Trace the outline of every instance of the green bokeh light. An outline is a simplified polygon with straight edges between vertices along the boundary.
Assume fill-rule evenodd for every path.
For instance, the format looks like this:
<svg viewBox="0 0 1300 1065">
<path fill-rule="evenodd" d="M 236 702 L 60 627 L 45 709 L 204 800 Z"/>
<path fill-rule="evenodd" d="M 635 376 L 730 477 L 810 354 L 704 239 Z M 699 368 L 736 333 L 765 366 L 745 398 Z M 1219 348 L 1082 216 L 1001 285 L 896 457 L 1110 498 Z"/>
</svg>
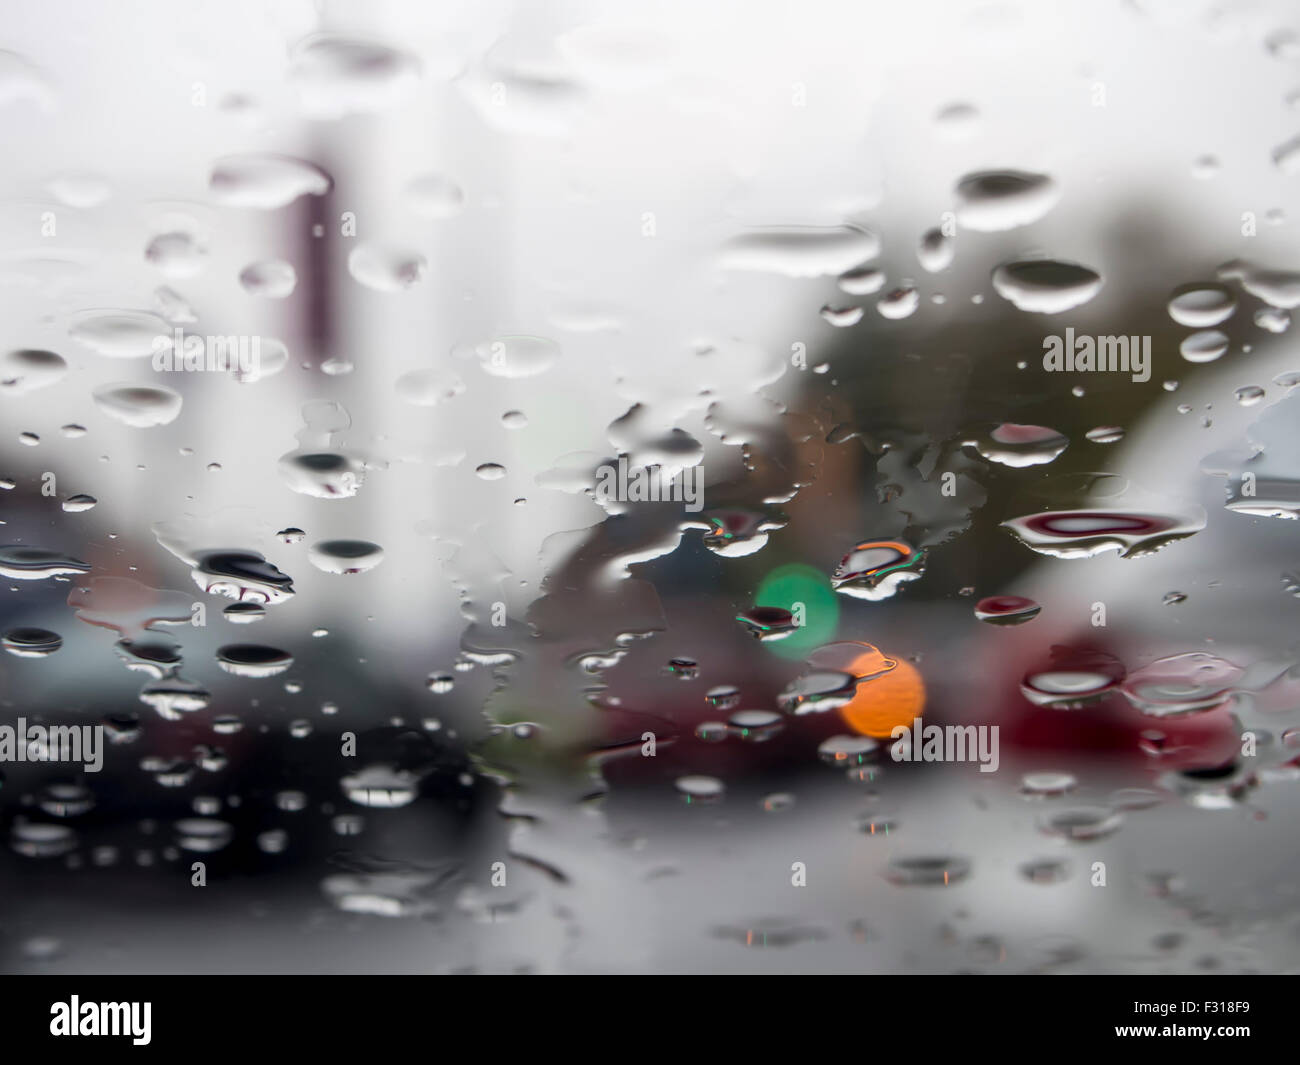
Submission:
<svg viewBox="0 0 1300 1065">
<path fill-rule="evenodd" d="M 781 640 L 767 642 L 765 646 L 782 657 L 801 658 L 813 649 L 833 639 L 838 627 L 840 603 L 825 574 L 811 566 L 795 563 L 781 566 L 769 573 L 760 584 L 755 601 L 757 606 L 773 606 L 794 610 L 794 603 L 804 603 L 804 625 L 793 634 Z"/>
</svg>

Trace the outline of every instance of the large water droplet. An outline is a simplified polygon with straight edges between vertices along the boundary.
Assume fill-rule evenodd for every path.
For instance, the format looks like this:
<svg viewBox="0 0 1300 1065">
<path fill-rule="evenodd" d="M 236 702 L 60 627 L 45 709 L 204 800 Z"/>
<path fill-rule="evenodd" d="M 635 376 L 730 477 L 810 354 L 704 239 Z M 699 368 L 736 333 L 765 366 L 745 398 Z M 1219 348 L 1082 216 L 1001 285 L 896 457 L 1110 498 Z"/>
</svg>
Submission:
<svg viewBox="0 0 1300 1065">
<path fill-rule="evenodd" d="M 791 635 L 798 629 L 795 618 L 790 610 L 774 606 L 755 606 L 736 615 L 736 620 L 742 623 L 755 638 L 764 641 L 772 641 L 782 639 Z"/>
<path fill-rule="evenodd" d="M 377 42 L 331 34 L 320 34 L 295 45 L 290 58 L 290 76 L 298 88 L 304 109 L 313 117 L 329 118 L 379 111 L 399 103 L 418 86 L 422 72 L 419 60 L 413 55 Z"/>
<path fill-rule="evenodd" d="M 297 274 L 292 265 L 280 259 L 269 259 L 252 263 L 244 268 L 239 275 L 239 281 L 244 290 L 250 294 L 270 298 L 280 299 L 291 295 L 297 285 Z"/>
<path fill-rule="evenodd" d="M 179 416 L 182 405 L 182 395 L 169 388 L 158 386 L 146 386 L 122 383 L 104 386 L 94 391 L 92 397 L 97 407 L 112 418 L 127 425 L 140 428 L 150 428 L 169 424 Z"/>
<path fill-rule="evenodd" d="M 1112 656 L 1101 652 L 1054 647 L 1049 668 L 1033 670 L 1025 674 L 1021 684 L 1021 693 L 1034 705 L 1063 710 L 1082 709 L 1096 702 L 1114 690 L 1126 674 L 1123 665 Z"/>
<path fill-rule="evenodd" d="M 0 645 L 12 655 L 25 658 L 42 658 L 47 657 L 60 649 L 63 643 L 62 637 L 56 633 L 45 629 L 33 627 L 21 627 L 7 630 L 0 639 Z"/>
<path fill-rule="evenodd" d="M 61 553 L 18 544 L 0 547 L 0 574 L 15 579 L 38 580 L 59 576 L 89 572 L 91 565 Z"/>
<path fill-rule="evenodd" d="M 1020 310 L 1054 315 L 1089 302 L 1102 287 L 1102 278 L 1097 272 L 1079 264 L 1050 260 L 1020 260 L 999 265 L 992 273 L 992 283 L 996 292 Z"/>
<path fill-rule="evenodd" d="M 688 775 L 677 778 L 674 785 L 688 804 L 712 803 L 720 801 L 725 794 L 725 784 L 715 777 L 703 775 Z"/>
<path fill-rule="evenodd" d="M 829 227 L 779 227 L 761 228 L 731 239 L 721 252 L 720 263 L 725 269 L 776 273 L 791 277 L 813 277 L 838 275 L 880 254 L 880 243 L 875 234 L 855 226 L 845 225 Z"/>
<path fill-rule="evenodd" d="M 336 574 L 354 574 L 366 572 L 380 564 L 384 557 L 384 550 L 378 545 L 364 540 L 328 540 L 318 542 L 309 548 L 308 557 L 312 564 L 324 572 Z"/>
<path fill-rule="evenodd" d="M 408 805 L 418 797 L 421 774 L 385 764 L 375 764 L 341 778 L 340 786 L 349 800 L 361 806 L 385 809 L 398 808 Z"/>
<path fill-rule="evenodd" d="M 210 189 L 216 202 L 229 206 L 269 210 L 280 208 L 305 195 L 322 196 L 332 189 L 332 180 L 320 167 L 303 160 L 282 155 L 250 153 L 225 157 L 216 163 L 210 177 Z"/>
<path fill-rule="evenodd" d="M 0 360 L 0 393 L 12 395 L 22 395 L 56 383 L 67 373 L 68 365 L 65 359 L 53 352 L 29 349 L 8 352 Z"/>
<path fill-rule="evenodd" d="M 919 578 L 924 572 L 926 553 L 900 541 L 877 540 L 861 542 L 841 560 L 830 578 L 833 586 L 838 593 L 873 601 L 879 601 L 892 597 L 903 583 Z"/>
<path fill-rule="evenodd" d="M 186 232 L 166 232 L 153 237 L 145 248 L 144 255 L 146 261 L 170 278 L 181 279 L 192 277 L 202 270 L 207 251 L 193 234 Z"/>
<path fill-rule="evenodd" d="M 1203 329 L 1223 322 L 1235 312 L 1237 300 L 1225 287 L 1218 285 L 1194 284 L 1176 289 L 1168 303 L 1168 312 L 1173 320 L 1179 324 L 1198 329 Z"/>
<path fill-rule="evenodd" d="M 891 860 L 884 873 L 887 880 L 899 886 L 945 886 L 965 880 L 972 873 L 970 860 L 957 855 L 944 854 L 931 856 L 901 857 Z"/>
<path fill-rule="evenodd" d="M 171 350 L 171 330 L 167 322 L 157 315 L 148 312 L 127 310 L 87 310 L 74 315 L 69 335 L 98 354 L 116 358 L 140 358 L 151 355 L 157 350 Z"/>
<path fill-rule="evenodd" d="M 408 289 L 422 280 L 427 269 L 427 262 L 423 255 L 410 250 L 363 243 L 352 250 L 348 258 L 348 269 L 353 278 L 366 287 L 379 292 L 392 293 Z"/>
<path fill-rule="evenodd" d="M 1010 170 L 973 173 L 963 178 L 956 187 L 957 213 L 959 225 L 972 230 L 986 232 L 1007 230 L 1035 222 L 1049 212 L 1060 198 L 1060 187 L 1048 175 Z"/>
<path fill-rule="evenodd" d="M 1010 520 L 1002 524 L 1027 546 L 1039 553 L 1065 559 L 1088 558 L 1110 550 L 1117 550 L 1126 558 L 1142 557 L 1205 527 L 1205 515 L 1200 511 L 1183 515 L 1144 513 L 1098 508 L 1078 511 L 1051 511 Z"/>
<path fill-rule="evenodd" d="M 983 458 L 1009 467 L 1020 468 L 1050 463 L 1068 447 L 1068 438 L 1055 430 L 1042 426 L 1018 424 L 1008 422 L 998 426 L 982 437 L 964 442 L 965 446 L 973 446 Z"/>
<path fill-rule="evenodd" d="M 224 671 L 243 677 L 256 678 L 267 678 L 284 672 L 293 665 L 293 657 L 287 652 L 271 646 L 256 644 L 232 644 L 219 647 L 216 661 Z"/>
<path fill-rule="evenodd" d="M 477 358 L 484 371 L 495 377 L 520 378 L 536 376 L 548 370 L 560 357 L 560 347 L 553 341 L 542 337 L 523 335 L 509 335 L 498 337 L 475 344 L 471 352 L 473 357 Z"/>
<path fill-rule="evenodd" d="M 1038 616 L 1041 611 L 1041 605 L 1031 599 L 1017 596 L 995 596 L 981 599 L 975 605 L 974 611 L 976 619 L 998 626 L 1010 626 L 1019 625 L 1032 620 Z"/>
<path fill-rule="evenodd" d="M 1226 334 L 1216 330 L 1205 330 L 1190 335 L 1180 343 L 1180 353 L 1185 360 L 1194 363 L 1203 363 L 1215 361 L 1228 351 L 1229 339 Z"/>
<path fill-rule="evenodd" d="M 1182 715 L 1210 710 L 1225 704 L 1234 688 L 1245 677 L 1245 671 L 1227 660 L 1202 652 L 1191 652 L 1160 659 L 1128 675 L 1120 690 L 1137 709 L 1148 716 L 1161 717 Z"/>
</svg>

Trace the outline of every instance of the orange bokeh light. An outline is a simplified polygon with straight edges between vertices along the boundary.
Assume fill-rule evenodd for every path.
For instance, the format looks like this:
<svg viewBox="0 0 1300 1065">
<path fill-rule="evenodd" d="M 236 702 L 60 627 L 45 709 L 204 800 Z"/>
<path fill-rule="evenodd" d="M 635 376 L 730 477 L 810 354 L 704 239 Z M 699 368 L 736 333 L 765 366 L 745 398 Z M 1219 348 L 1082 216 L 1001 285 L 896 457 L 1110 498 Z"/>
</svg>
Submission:
<svg viewBox="0 0 1300 1065">
<path fill-rule="evenodd" d="M 894 728 L 901 725 L 911 726 L 914 719 L 921 716 L 925 703 L 925 686 L 920 672 L 906 661 L 899 659 L 894 669 L 874 679 L 862 682 L 852 700 L 841 709 L 841 714 L 848 725 L 858 733 L 877 739 L 889 739 Z M 852 664 L 855 675 L 864 675 L 874 671 L 873 666 L 879 659 L 879 653 L 874 650 L 863 655 Z"/>
</svg>

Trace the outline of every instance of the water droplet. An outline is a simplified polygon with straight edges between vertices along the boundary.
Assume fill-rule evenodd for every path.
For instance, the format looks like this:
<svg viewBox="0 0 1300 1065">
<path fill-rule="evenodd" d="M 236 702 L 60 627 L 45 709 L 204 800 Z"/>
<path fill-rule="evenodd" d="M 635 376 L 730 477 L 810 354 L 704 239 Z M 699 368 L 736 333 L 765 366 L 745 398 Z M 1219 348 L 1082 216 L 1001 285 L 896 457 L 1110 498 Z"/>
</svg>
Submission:
<svg viewBox="0 0 1300 1065">
<path fill-rule="evenodd" d="M 839 593 L 872 601 L 879 601 L 892 597 L 903 583 L 920 578 L 924 571 L 926 552 L 899 541 L 879 540 L 861 542 L 841 560 L 831 577 L 832 586 Z"/>
<path fill-rule="evenodd" d="M 290 75 L 299 92 L 304 109 L 314 117 L 333 118 L 379 111 L 399 103 L 418 86 L 422 73 L 421 64 L 415 56 L 378 42 L 332 34 L 318 34 L 294 46 L 290 59 Z"/>
<path fill-rule="evenodd" d="M 0 393 L 12 395 L 23 395 L 56 383 L 66 375 L 68 368 L 67 361 L 56 353 L 42 350 L 22 349 L 7 353 L 0 360 Z"/>
<path fill-rule="evenodd" d="M 1234 260 L 1219 267 L 1216 273 L 1219 280 L 1237 280 L 1248 293 L 1276 308 L 1290 309 L 1300 305 L 1300 272 L 1274 270 L 1261 268 L 1239 260 Z"/>
<path fill-rule="evenodd" d="M 1038 772 L 1026 774 L 1022 777 L 1020 788 L 1022 794 L 1032 797 L 1056 797 L 1074 790 L 1077 785 L 1077 780 L 1072 774 L 1061 772 Z"/>
<path fill-rule="evenodd" d="M 955 242 L 939 228 L 932 228 L 922 235 L 918 248 L 918 262 L 928 272 L 934 273 L 943 271 L 952 263 L 955 252 Z"/>
<path fill-rule="evenodd" d="M 1291 316 L 1288 311 L 1270 307 L 1258 308 L 1253 315 L 1253 320 L 1256 326 L 1274 334 L 1279 334 L 1286 331 L 1291 323 Z"/>
<path fill-rule="evenodd" d="M 983 458 L 1010 467 L 1019 468 L 1050 463 L 1067 448 L 1069 441 L 1064 435 L 1048 427 L 1007 422 L 996 427 L 983 437 L 972 440 L 964 441 L 964 445 L 974 447 Z"/>
<path fill-rule="evenodd" d="M 234 837 L 234 827 L 227 822 L 211 818 L 187 818 L 175 821 L 174 829 L 177 844 L 181 849 L 195 853 L 215 853 L 225 848 Z"/>
<path fill-rule="evenodd" d="M 769 710 L 751 709 L 734 712 L 729 718 L 727 725 L 731 731 L 738 734 L 742 740 L 753 743 L 760 743 L 771 739 L 783 730 L 785 722 L 781 715 Z"/>
<path fill-rule="evenodd" d="M 1204 363 L 1215 361 L 1227 352 L 1230 342 L 1226 334 L 1216 330 L 1204 330 L 1187 336 L 1180 344 L 1180 353 L 1185 360 L 1194 363 Z"/>
<path fill-rule="evenodd" d="M 399 377 L 395 387 L 402 399 L 416 406 L 431 407 L 455 398 L 465 392 L 466 388 L 465 382 L 456 374 L 448 369 L 423 369 L 410 372 Z"/>
<path fill-rule="evenodd" d="M 947 886 L 964 880 L 971 874 L 971 864 L 968 859 L 955 855 L 912 856 L 892 859 L 884 873 L 887 880 L 899 886 Z"/>
<path fill-rule="evenodd" d="M 269 259 L 252 263 L 244 268 L 239 275 L 239 281 L 244 290 L 251 295 L 280 299 L 289 296 L 296 289 L 297 277 L 295 269 L 290 263 L 277 259 Z"/>
<path fill-rule="evenodd" d="M 712 776 L 700 775 L 686 775 L 676 779 L 675 786 L 677 790 L 689 804 L 713 803 L 721 800 L 725 794 L 725 787 L 722 781 Z"/>
<path fill-rule="evenodd" d="M 856 226 L 846 225 L 827 227 L 780 227 L 760 228 L 732 239 L 725 245 L 719 263 L 725 269 L 776 273 L 791 277 L 813 277 L 838 275 L 876 257 L 880 252 L 880 242 L 875 234 Z"/>
<path fill-rule="evenodd" d="M 782 639 L 794 633 L 797 629 L 795 618 L 791 611 L 780 607 L 768 606 L 756 606 L 737 615 L 736 620 L 740 621 L 758 640 L 769 641 Z"/>
<path fill-rule="evenodd" d="M 839 288 L 849 295 L 868 295 L 876 293 L 885 285 L 886 275 L 878 269 L 872 268 L 864 268 L 843 273 L 838 280 Z"/>
<path fill-rule="evenodd" d="M 264 619 L 266 615 L 265 607 L 259 602 L 246 601 L 233 603 L 224 608 L 223 615 L 228 621 L 238 624 L 248 624 Z"/>
<path fill-rule="evenodd" d="M 1003 626 L 1019 625 L 1032 620 L 1038 616 L 1041 611 L 1041 605 L 1031 599 L 1015 596 L 995 596 L 981 599 L 975 605 L 974 612 L 977 619 L 994 625 Z"/>
<path fill-rule="evenodd" d="M 1070 865 L 1062 859 L 1050 858 L 1042 858 L 1023 863 L 1019 868 L 1021 875 L 1032 883 L 1041 884 L 1051 884 L 1063 882 L 1069 877 Z"/>
<path fill-rule="evenodd" d="M 920 298 L 919 293 L 914 287 L 903 286 L 894 289 L 877 301 L 876 307 L 881 316 L 890 320 L 900 320 L 911 316 L 918 309 Z"/>
<path fill-rule="evenodd" d="M 436 694 L 445 694 L 453 690 L 455 681 L 453 675 L 446 673 L 435 673 L 429 675 L 426 681 L 426 687 L 432 692 Z"/>
<path fill-rule="evenodd" d="M 1102 287 L 1102 278 L 1097 272 L 1079 264 L 1050 260 L 1020 260 L 999 265 L 992 273 L 992 284 L 998 294 L 1021 310 L 1047 314 L 1060 313 L 1089 302 Z"/>
<path fill-rule="evenodd" d="M 39 580 L 53 577 L 90 572 L 91 565 L 61 553 L 17 544 L 0 547 L 0 574 L 14 579 Z"/>
<path fill-rule="evenodd" d="M 520 378 L 536 376 L 550 369 L 561 355 L 560 347 L 553 341 L 542 337 L 523 335 L 508 335 L 493 338 L 474 345 L 469 353 L 478 360 L 483 370 L 492 376 L 510 378 Z"/>
<path fill-rule="evenodd" d="M 259 679 L 274 676 L 284 672 L 292 666 L 294 658 L 287 652 L 271 646 L 256 644 L 231 644 L 220 647 L 217 652 L 217 664 L 225 671 L 239 676 Z"/>
<path fill-rule="evenodd" d="M 1100 652 L 1080 651 L 1067 648 L 1053 648 L 1051 666 L 1046 669 L 1033 670 L 1025 674 L 1021 684 L 1021 691 L 1025 698 L 1035 705 L 1060 710 L 1073 710 L 1086 708 L 1114 690 L 1126 675 L 1123 665 L 1112 656 Z"/>
<path fill-rule="evenodd" d="M 73 783 L 53 783 L 42 788 L 38 798 L 38 804 L 45 813 L 59 817 L 74 817 L 82 815 L 92 809 L 95 804 L 95 798 L 92 792 L 84 785 Z"/>
<path fill-rule="evenodd" d="M 371 808 L 389 809 L 407 806 L 418 797 L 421 778 L 420 774 L 385 764 L 375 764 L 343 777 L 340 782 L 340 787 L 349 800 L 359 805 Z"/>
<path fill-rule="evenodd" d="M 287 156 L 252 153 L 225 157 L 216 163 L 210 177 L 210 189 L 215 201 L 226 206 L 271 210 L 286 206 L 304 195 L 323 196 L 332 189 L 332 180 L 323 170 L 311 163 Z"/>
<path fill-rule="evenodd" d="M 325 499 L 336 499 L 354 496 L 362 484 L 366 468 L 364 462 L 355 457 L 337 452 L 300 450 L 284 455 L 279 461 L 279 470 L 291 489 L 302 494 Z"/>
<path fill-rule="evenodd" d="M 259 850 L 267 854 L 277 854 L 282 853 L 287 849 L 289 838 L 288 833 L 282 829 L 271 829 L 259 833 L 255 839 Z"/>
<path fill-rule="evenodd" d="M 496 463 L 485 463 L 478 466 L 475 471 L 477 476 L 481 479 L 487 481 L 493 481 L 502 479 L 507 475 L 507 471 L 505 467 Z"/>
<path fill-rule="evenodd" d="M 1040 219 L 1054 207 L 1061 195 L 1059 186 L 1047 175 L 1010 170 L 973 173 L 966 176 L 958 184 L 955 191 L 958 223 L 965 228 L 982 232 L 1002 231 L 1030 224 Z"/>
<path fill-rule="evenodd" d="M 258 604 L 276 604 L 285 601 L 294 594 L 291 578 L 265 559 L 260 553 L 248 551 L 199 551 L 194 554 L 191 575 L 197 585 L 207 593 Z"/>
<path fill-rule="evenodd" d="M 1096 806 L 1084 806 L 1061 811 L 1044 817 L 1040 823 L 1041 830 L 1047 834 L 1075 841 L 1089 841 L 1105 837 L 1117 831 L 1123 824 L 1123 814 L 1108 807 Z"/>
<path fill-rule="evenodd" d="M 820 316 L 831 325 L 840 328 L 850 327 L 860 322 L 864 314 L 863 308 L 855 306 L 849 306 L 840 308 L 824 305 L 819 312 Z"/>
<path fill-rule="evenodd" d="M 1227 660 L 1201 652 L 1191 652 L 1160 659 L 1130 674 L 1119 689 L 1134 707 L 1147 716 L 1166 717 L 1206 711 L 1223 705 L 1244 676 L 1244 670 Z"/>
<path fill-rule="evenodd" d="M 59 857 L 75 850 L 78 844 L 77 833 L 69 826 L 61 824 L 37 823 L 18 818 L 10 829 L 10 846 L 20 856 L 35 858 Z"/>
<path fill-rule="evenodd" d="M 20 627 L 7 630 L 0 639 L 0 645 L 12 655 L 25 658 L 44 658 L 62 648 L 63 641 L 61 635 L 45 629 L 33 627 Z"/>
<path fill-rule="evenodd" d="M 1224 287 L 1219 285 L 1193 284 L 1177 288 L 1168 302 L 1168 314 L 1178 324 L 1198 329 L 1202 329 L 1219 324 L 1231 317 L 1237 306 L 1236 298 Z"/>
<path fill-rule="evenodd" d="M 1125 437 L 1125 430 L 1119 426 L 1100 426 L 1090 430 L 1086 434 L 1086 438 L 1093 443 L 1108 444 L 1120 442 Z"/>
<path fill-rule="evenodd" d="M 684 657 L 673 657 L 667 664 L 665 671 L 681 680 L 688 681 L 697 679 L 700 673 L 700 669 L 697 661 L 693 659 Z"/>
<path fill-rule="evenodd" d="M 1284 175 L 1293 176 L 1300 173 L 1300 136 L 1296 136 L 1276 147 L 1273 152 L 1273 162 Z"/>
<path fill-rule="evenodd" d="M 383 562 L 384 554 L 382 547 L 369 541 L 355 540 L 329 540 L 315 543 L 309 548 L 308 557 L 312 564 L 324 572 L 338 574 L 355 574 L 367 572 Z"/>
<path fill-rule="evenodd" d="M 171 328 L 163 318 L 149 312 L 125 310 L 89 310 L 75 314 L 68 332 L 71 337 L 100 355 L 115 358 L 141 358 L 154 354 L 156 340 L 166 351 L 171 349 Z"/>
<path fill-rule="evenodd" d="M 388 293 L 406 290 L 422 280 L 427 269 L 427 260 L 417 252 L 396 248 L 362 244 L 353 249 L 348 258 L 348 269 L 351 276 L 364 286 L 376 291 Z"/>
<path fill-rule="evenodd" d="M 82 513 L 94 508 L 97 503 L 95 497 L 85 494 L 72 495 L 62 503 L 62 511 L 69 513 Z"/>
<path fill-rule="evenodd" d="M 799 715 L 824 712 L 846 706 L 852 699 L 856 692 L 859 679 L 850 672 L 831 669 L 815 669 L 791 681 L 777 697 L 778 706 L 785 712 Z"/>
<path fill-rule="evenodd" d="M 1238 403 L 1243 406 L 1252 406 L 1260 402 L 1266 396 L 1265 389 L 1259 386 L 1250 385 L 1241 387 L 1235 390 L 1234 395 Z"/>
<path fill-rule="evenodd" d="M 1172 515 L 1129 512 L 1098 508 L 1078 511 L 1050 511 L 1018 518 L 1002 523 L 1023 543 L 1038 553 L 1064 559 L 1090 558 L 1109 550 L 1118 550 L 1124 558 L 1140 557 L 1193 534 L 1205 526 L 1204 514 Z"/>
<path fill-rule="evenodd" d="M 169 424 L 179 416 L 182 405 L 182 396 L 171 388 L 127 384 L 123 383 L 104 386 L 94 391 L 92 397 L 97 407 L 112 418 L 129 426 L 140 428 L 151 428 Z"/>
<path fill-rule="evenodd" d="M 878 753 L 879 745 L 873 738 L 860 735 L 836 735 L 828 738 L 818 745 L 817 753 L 820 759 L 830 765 L 840 767 L 864 763 Z"/>
<path fill-rule="evenodd" d="M 702 540 L 703 545 L 717 555 L 730 558 L 746 556 L 761 550 L 766 544 L 770 532 L 783 527 L 786 523 L 784 519 L 759 511 L 735 508 L 705 512 L 702 516 L 707 525 Z"/>
<path fill-rule="evenodd" d="M 207 251 L 193 234 L 185 232 L 167 232 L 153 237 L 145 248 L 144 259 L 170 278 L 182 279 L 192 277 L 202 270 Z"/>
<path fill-rule="evenodd" d="M 1150 789 L 1133 787 L 1119 789 L 1112 793 L 1108 803 L 1111 807 L 1122 811 L 1147 809 L 1158 805 L 1165 800 L 1161 793 Z"/>
</svg>

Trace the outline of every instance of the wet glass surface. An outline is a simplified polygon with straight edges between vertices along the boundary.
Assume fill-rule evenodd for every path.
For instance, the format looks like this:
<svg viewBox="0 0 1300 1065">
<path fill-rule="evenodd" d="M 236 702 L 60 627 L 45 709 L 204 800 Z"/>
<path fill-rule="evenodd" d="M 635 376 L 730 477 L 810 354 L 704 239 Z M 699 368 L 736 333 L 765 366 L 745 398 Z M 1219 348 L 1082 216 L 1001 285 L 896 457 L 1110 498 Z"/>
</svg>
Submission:
<svg viewBox="0 0 1300 1065">
<path fill-rule="evenodd" d="M 1300 963 L 1295 817 L 1300 816 L 1300 361 L 1289 326 L 1300 297 L 1300 18 L 1286 3 L 597 4 L 8 3 L 0 39 L 0 715 L 0 969 L 6 972 L 1073 973 L 1281 972 Z"/>
</svg>

